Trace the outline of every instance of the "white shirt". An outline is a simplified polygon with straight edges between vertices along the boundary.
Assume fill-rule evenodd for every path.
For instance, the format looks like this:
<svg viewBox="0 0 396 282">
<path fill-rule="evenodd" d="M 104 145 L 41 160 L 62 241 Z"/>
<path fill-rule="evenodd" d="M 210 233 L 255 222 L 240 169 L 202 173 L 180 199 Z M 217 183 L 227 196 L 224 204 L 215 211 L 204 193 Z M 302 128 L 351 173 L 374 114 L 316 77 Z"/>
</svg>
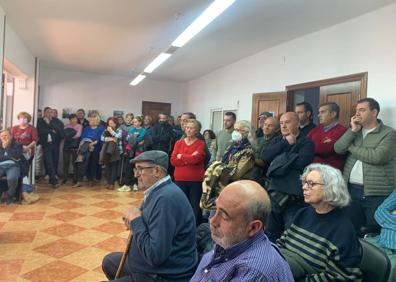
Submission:
<svg viewBox="0 0 396 282">
<path fill-rule="evenodd" d="M 363 178 L 363 170 L 362 161 L 358 160 L 357 160 L 354 165 L 351 171 L 349 181 L 351 183 L 360 185 L 364 185 Z M 367 134 L 375 130 L 377 128 L 375 127 L 371 129 L 364 129 L 363 127 L 362 131 L 363 139 L 367 136 Z"/>
</svg>

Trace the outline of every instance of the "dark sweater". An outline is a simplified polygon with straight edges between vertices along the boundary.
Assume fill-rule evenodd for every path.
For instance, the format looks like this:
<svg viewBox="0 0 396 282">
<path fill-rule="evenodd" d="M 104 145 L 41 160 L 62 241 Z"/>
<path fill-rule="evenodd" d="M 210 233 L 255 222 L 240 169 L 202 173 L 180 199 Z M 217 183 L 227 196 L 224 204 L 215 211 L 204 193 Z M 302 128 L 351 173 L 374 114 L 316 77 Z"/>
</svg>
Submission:
<svg viewBox="0 0 396 282">
<path fill-rule="evenodd" d="M 306 166 L 313 162 L 314 156 L 314 143 L 299 133 L 295 144 L 291 145 L 288 142 L 283 136 L 278 136 L 273 138 L 265 149 L 261 152 L 261 158 L 264 162 L 265 168 L 266 170 L 268 167 L 275 158 L 285 152 L 296 153 L 298 156 L 295 161 L 288 167 L 289 169 L 286 175 L 275 177 L 271 177 L 271 182 L 269 190 L 278 191 L 284 193 L 298 196 L 302 196 L 302 190 L 300 176 Z"/>
<path fill-rule="evenodd" d="M 304 135 L 302 136 L 307 136 L 310 131 L 317 126 L 311 121 L 309 124 L 303 127 L 301 127 L 299 128 L 300 132 L 300 134 Z"/>
<path fill-rule="evenodd" d="M 317 270 L 316 274 L 307 275 L 305 281 L 355 281 L 361 278 L 361 272 L 359 268 L 361 261 L 361 248 L 353 226 L 342 210 L 336 208 L 325 214 L 319 214 L 310 206 L 298 211 L 290 228 L 285 231 L 277 241 L 277 245 L 282 249 L 286 249 L 299 255 L 310 264 L 313 268 Z"/>
<path fill-rule="evenodd" d="M 0 162 L 10 160 L 17 162 L 21 159 L 22 155 L 22 145 L 15 142 L 15 140 L 12 140 L 10 145 L 6 148 L 3 148 L 0 144 Z"/>
<path fill-rule="evenodd" d="M 130 272 L 136 272 L 157 274 L 172 281 L 176 281 L 180 279 L 186 280 L 191 278 L 194 273 L 198 260 L 196 248 L 196 234 L 194 214 L 190 204 L 181 189 L 169 179 L 152 190 L 151 191 L 141 206 L 142 215 L 131 222 L 131 229 L 133 233 L 133 239 L 131 247 L 127 257 L 127 265 Z"/>
</svg>

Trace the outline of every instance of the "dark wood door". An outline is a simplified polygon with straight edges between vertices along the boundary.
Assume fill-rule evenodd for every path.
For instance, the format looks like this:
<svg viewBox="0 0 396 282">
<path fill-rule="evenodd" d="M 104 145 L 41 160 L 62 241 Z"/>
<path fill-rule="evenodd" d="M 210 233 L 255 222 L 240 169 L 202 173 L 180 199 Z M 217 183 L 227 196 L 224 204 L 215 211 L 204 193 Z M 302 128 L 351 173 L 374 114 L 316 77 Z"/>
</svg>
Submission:
<svg viewBox="0 0 396 282">
<path fill-rule="evenodd" d="M 147 115 L 151 116 L 153 120 L 153 121 L 157 121 L 159 112 L 160 113 L 165 113 L 168 115 L 172 114 L 171 113 L 171 104 L 169 103 L 153 102 L 147 101 L 143 101 L 142 104 L 142 113 L 144 116 Z"/>
<path fill-rule="evenodd" d="M 361 81 L 354 81 L 342 83 L 323 86 L 320 87 L 320 104 L 327 102 L 334 102 L 338 104 L 340 108 L 340 113 L 339 122 L 346 127 L 349 127 L 350 122 L 350 118 L 355 114 L 355 108 L 358 100 L 362 99 L 361 90 Z"/>
<path fill-rule="evenodd" d="M 277 117 L 282 113 L 286 112 L 286 106 L 287 94 L 284 90 L 280 92 L 260 93 L 253 94 L 252 109 L 252 124 L 256 129 L 258 125 L 258 115 L 262 112 L 266 111 L 271 112 Z"/>
</svg>

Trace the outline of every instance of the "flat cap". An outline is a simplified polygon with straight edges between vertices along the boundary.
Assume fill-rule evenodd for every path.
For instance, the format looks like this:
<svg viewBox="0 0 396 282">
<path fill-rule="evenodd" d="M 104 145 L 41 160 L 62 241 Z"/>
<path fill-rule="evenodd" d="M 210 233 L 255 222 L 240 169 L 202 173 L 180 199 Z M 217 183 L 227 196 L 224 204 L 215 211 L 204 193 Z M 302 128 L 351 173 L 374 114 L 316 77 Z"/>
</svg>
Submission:
<svg viewBox="0 0 396 282">
<path fill-rule="evenodd" d="M 129 161 L 132 165 L 133 164 L 138 162 L 147 161 L 151 162 L 162 167 L 166 170 L 168 169 L 169 159 L 168 154 L 162 151 L 156 150 L 149 150 L 151 151 L 146 151 Z"/>
</svg>

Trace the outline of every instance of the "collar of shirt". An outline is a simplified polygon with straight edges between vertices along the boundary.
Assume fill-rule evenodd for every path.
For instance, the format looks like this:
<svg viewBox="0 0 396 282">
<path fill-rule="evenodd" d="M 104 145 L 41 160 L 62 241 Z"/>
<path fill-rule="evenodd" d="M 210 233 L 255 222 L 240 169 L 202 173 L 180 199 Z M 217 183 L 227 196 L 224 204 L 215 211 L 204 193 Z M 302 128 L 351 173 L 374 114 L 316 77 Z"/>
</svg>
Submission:
<svg viewBox="0 0 396 282">
<path fill-rule="evenodd" d="M 226 261 L 232 259 L 237 256 L 244 252 L 253 244 L 257 241 L 262 239 L 265 235 L 264 236 L 264 231 L 260 231 L 252 237 L 233 246 L 227 249 L 225 249 L 216 244 L 216 246 L 214 250 L 213 263 L 218 263 L 220 259 L 221 261 L 225 260 Z"/>
<path fill-rule="evenodd" d="M 338 121 L 335 122 L 323 127 L 324 131 L 324 132 L 328 132 L 329 131 L 338 125 Z"/>
<path fill-rule="evenodd" d="M 162 178 L 155 183 L 148 189 L 144 192 L 144 198 L 143 202 L 145 202 L 150 193 L 157 187 L 163 183 L 169 180 L 170 180 L 170 176 L 168 174 L 166 177 Z"/>
</svg>

